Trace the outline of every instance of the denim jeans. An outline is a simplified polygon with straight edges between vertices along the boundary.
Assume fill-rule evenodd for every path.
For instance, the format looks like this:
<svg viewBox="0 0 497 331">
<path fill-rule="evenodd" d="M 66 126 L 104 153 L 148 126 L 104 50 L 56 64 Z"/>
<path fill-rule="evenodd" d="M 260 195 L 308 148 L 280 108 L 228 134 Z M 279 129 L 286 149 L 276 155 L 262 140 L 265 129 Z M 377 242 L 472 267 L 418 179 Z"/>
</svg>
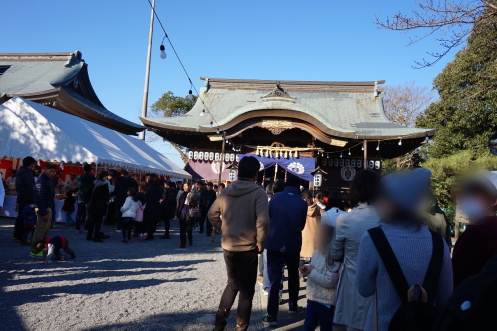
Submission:
<svg viewBox="0 0 497 331">
<path fill-rule="evenodd" d="M 239 252 L 233 252 L 225 250 L 223 251 L 228 277 L 228 282 L 222 296 L 216 316 L 215 330 L 220 331 L 225 329 L 230 311 L 237 295 L 239 292 L 239 298 L 237 312 L 237 320 L 236 331 L 244 331 L 248 330 L 250 319 L 257 275 L 257 269 L 258 255 L 256 250 Z"/>
<path fill-rule="evenodd" d="M 286 253 L 268 250 L 267 253 L 267 267 L 269 279 L 269 292 L 267 310 L 269 315 L 276 318 L 279 310 L 279 292 L 283 275 L 281 271 L 286 263 L 288 274 L 289 309 L 294 310 L 298 308 L 299 284 L 299 267 L 300 253 Z"/>
<path fill-rule="evenodd" d="M 333 327 L 333 318 L 334 314 L 335 306 L 331 306 L 329 308 L 320 303 L 314 301 L 308 300 L 307 303 L 306 313 L 304 325 L 304 331 L 314 331 L 319 324 L 321 331 L 332 331 Z"/>
<path fill-rule="evenodd" d="M 265 248 L 262 254 L 261 254 L 263 261 L 263 283 L 262 287 L 265 292 L 269 292 L 269 280 L 267 264 L 267 251 Z M 282 269 L 282 274 L 279 293 L 279 298 L 282 298 L 283 288 L 284 269 L 284 265 Z"/>
<path fill-rule="evenodd" d="M 67 211 L 65 212 L 66 216 L 66 225 L 73 224 L 74 222 L 74 220 L 72 218 L 72 213 L 74 212 Z"/>
</svg>

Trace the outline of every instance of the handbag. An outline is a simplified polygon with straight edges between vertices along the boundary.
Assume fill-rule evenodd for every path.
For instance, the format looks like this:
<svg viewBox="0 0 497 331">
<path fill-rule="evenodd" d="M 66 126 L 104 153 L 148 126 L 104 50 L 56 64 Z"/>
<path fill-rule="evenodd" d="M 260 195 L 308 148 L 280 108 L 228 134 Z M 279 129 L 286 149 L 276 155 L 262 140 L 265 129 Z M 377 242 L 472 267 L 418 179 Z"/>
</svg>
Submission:
<svg viewBox="0 0 497 331">
<path fill-rule="evenodd" d="M 200 218 L 201 216 L 199 207 L 194 207 L 189 209 L 189 216 L 193 218 Z"/>
</svg>

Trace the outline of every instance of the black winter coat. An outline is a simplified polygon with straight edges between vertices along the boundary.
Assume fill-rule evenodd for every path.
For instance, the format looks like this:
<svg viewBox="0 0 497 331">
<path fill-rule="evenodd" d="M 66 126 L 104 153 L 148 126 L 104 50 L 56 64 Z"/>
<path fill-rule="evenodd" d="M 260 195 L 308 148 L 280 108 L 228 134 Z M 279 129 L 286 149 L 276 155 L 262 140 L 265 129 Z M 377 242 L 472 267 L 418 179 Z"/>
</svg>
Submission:
<svg viewBox="0 0 497 331">
<path fill-rule="evenodd" d="M 54 212 L 55 206 L 55 192 L 52 180 L 46 176 L 44 171 L 37 180 L 35 187 L 35 203 L 39 210 L 40 216 L 45 216 L 47 213 L 47 208 L 51 208 L 52 212 Z"/>
<path fill-rule="evenodd" d="M 129 189 L 129 188 L 134 187 L 138 190 L 138 185 L 136 181 L 132 178 L 131 177 L 121 176 L 116 180 L 115 184 L 115 188 L 114 192 L 115 196 L 115 200 L 116 208 L 120 209 L 124 204 L 127 197 L 127 193 Z"/>
<path fill-rule="evenodd" d="M 95 186 L 92 193 L 91 198 L 89 205 L 89 210 L 92 215 L 105 216 L 107 213 L 109 198 L 109 187 L 107 183 L 99 186 Z"/>
<path fill-rule="evenodd" d="M 144 219 L 149 220 L 159 220 L 161 213 L 161 208 L 160 201 L 162 197 L 163 191 L 163 187 L 156 184 L 150 184 L 147 189 L 145 196 L 146 206 L 144 210 Z"/>
<path fill-rule="evenodd" d="M 174 216 L 176 208 L 176 202 L 177 190 L 174 188 L 168 188 L 163 191 L 161 207 L 163 213 L 165 213 L 172 218 Z"/>
<path fill-rule="evenodd" d="M 16 174 L 15 182 L 17 197 L 18 202 L 33 203 L 35 198 L 35 184 L 34 173 L 29 169 L 24 167 L 20 167 Z"/>
</svg>

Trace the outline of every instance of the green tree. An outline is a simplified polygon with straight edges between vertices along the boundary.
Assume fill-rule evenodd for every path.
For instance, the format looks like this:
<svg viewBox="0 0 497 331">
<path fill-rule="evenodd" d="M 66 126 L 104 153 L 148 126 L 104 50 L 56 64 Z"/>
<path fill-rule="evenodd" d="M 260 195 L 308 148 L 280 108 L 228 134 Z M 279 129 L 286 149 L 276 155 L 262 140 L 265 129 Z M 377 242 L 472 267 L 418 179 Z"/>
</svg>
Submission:
<svg viewBox="0 0 497 331">
<path fill-rule="evenodd" d="M 193 96 L 191 100 L 187 97 L 183 97 L 175 96 L 170 90 L 162 95 L 159 99 L 150 106 L 151 113 L 150 117 L 159 118 L 179 116 L 186 113 L 192 109 L 197 99 L 197 96 Z M 186 163 L 188 162 L 188 148 L 184 146 L 179 145 L 170 141 L 168 141 L 171 145 L 180 155 L 183 161 Z M 148 135 L 148 141 L 157 141 L 161 138 L 156 135 Z"/>
<path fill-rule="evenodd" d="M 159 99 L 150 106 L 150 110 L 155 114 L 161 117 L 172 117 L 181 115 L 186 113 L 193 108 L 197 99 L 197 96 L 195 96 L 190 100 L 186 97 L 179 97 L 174 95 L 173 92 L 169 91 L 162 95 Z"/>
<path fill-rule="evenodd" d="M 430 105 L 425 114 L 418 117 L 416 123 L 418 127 L 433 128 L 439 129 L 433 143 L 427 145 L 424 156 L 430 158 L 440 158 L 467 150 L 475 157 L 489 155 L 486 142 L 491 134 L 495 132 L 497 125 L 497 23 L 490 25 L 486 24 L 484 28 L 476 25 L 465 46 L 434 80 L 434 89 L 439 92 L 440 100 Z"/>
</svg>

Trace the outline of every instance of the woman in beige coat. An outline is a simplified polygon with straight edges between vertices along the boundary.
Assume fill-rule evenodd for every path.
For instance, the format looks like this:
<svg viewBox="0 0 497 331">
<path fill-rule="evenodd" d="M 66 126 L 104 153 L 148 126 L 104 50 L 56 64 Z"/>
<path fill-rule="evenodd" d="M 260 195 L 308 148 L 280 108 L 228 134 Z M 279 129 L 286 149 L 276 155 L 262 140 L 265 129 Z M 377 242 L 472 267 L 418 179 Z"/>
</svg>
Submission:
<svg viewBox="0 0 497 331">
<path fill-rule="evenodd" d="M 364 330 L 367 314 L 374 297 L 365 298 L 360 295 L 355 285 L 356 269 L 356 264 L 358 256 L 360 241 L 365 232 L 371 228 L 378 226 L 379 220 L 374 204 L 377 196 L 380 184 L 380 176 L 371 170 L 361 170 L 352 181 L 348 197 L 352 210 L 348 213 L 341 214 L 337 219 L 336 226 L 331 246 L 331 255 L 334 260 L 343 260 L 343 264 L 338 287 L 338 294 L 334 320 L 335 323 L 346 326 L 346 331 L 351 331 Z"/>
<path fill-rule="evenodd" d="M 317 247 L 317 238 L 316 234 L 317 230 L 321 223 L 321 218 L 322 210 L 317 204 L 313 202 L 313 197 L 311 191 L 304 191 L 302 194 L 302 199 L 307 202 L 308 208 L 306 220 L 306 224 L 302 232 L 302 246 L 300 256 L 301 257 L 300 266 L 302 266 L 306 263 L 310 261 L 312 256 L 314 252 Z"/>
</svg>

